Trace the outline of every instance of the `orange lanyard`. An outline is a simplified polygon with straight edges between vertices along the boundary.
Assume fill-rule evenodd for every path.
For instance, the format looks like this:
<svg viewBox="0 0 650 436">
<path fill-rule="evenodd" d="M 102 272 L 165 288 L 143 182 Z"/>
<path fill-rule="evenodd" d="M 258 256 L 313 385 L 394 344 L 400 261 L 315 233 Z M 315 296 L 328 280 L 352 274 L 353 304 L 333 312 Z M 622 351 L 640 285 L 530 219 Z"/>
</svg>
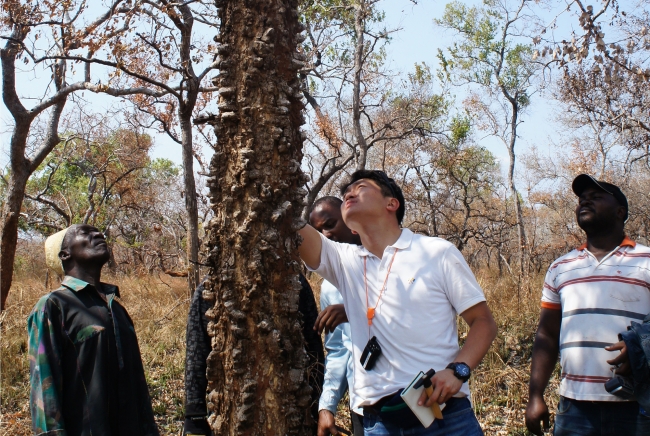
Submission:
<svg viewBox="0 0 650 436">
<path fill-rule="evenodd" d="M 369 307 L 368 298 L 367 270 L 367 256 L 364 256 L 364 280 L 366 297 L 367 315 L 369 329 L 372 324 L 372 320 L 375 315 L 375 311 L 378 306 L 381 299 L 386 288 L 387 281 L 388 279 L 393 262 L 399 249 L 396 249 L 394 254 L 388 267 L 387 273 L 378 297 L 377 302 L 373 308 Z"/>
</svg>

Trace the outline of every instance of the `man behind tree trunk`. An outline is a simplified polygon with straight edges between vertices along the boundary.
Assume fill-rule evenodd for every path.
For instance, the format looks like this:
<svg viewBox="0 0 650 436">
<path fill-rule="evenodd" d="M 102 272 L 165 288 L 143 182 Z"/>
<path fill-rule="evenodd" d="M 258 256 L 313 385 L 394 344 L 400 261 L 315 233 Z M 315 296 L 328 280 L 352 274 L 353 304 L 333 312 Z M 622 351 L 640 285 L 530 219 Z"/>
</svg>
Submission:
<svg viewBox="0 0 650 436">
<path fill-rule="evenodd" d="M 351 335 L 349 323 L 343 305 L 343 299 L 339 291 L 330 283 L 324 280 L 321 285 L 321 310 L 314 328 L 320 332 L 325 329 L 325 346 L 327 353 L 325 364 L 325 380 L 322 393 L 319 401 L 318 436 L 323 436 L 339 433 L 334 422 L 338 404 L 347 387 L 349 393 L 350 401 L 350 414 L 354 436 L 364 436 L 362 408 L 354 409 L 352 405 L 356 399 L 352 388 L 354 384 Z M 326 237 L 331 240 L 343 243 L 362 245 L 359 236 L 352 233 L 343 221 L 341 214 L 341 199 L 330 196 L 320 198 L 314 202 L 309 215 L 309 223 Z"/>
</svg>

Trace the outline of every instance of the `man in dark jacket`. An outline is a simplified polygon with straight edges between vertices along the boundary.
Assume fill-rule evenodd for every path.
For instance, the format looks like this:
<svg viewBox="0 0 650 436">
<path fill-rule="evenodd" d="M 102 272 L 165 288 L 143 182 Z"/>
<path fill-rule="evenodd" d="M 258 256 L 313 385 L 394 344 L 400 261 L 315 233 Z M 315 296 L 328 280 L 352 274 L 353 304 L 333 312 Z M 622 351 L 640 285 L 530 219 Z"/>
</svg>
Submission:
<svg viewBox="0 0 650 436">
<path fill-rule="evenodd" d="M 202 283 L 196 290 L 193 296 L 188 316 L 186 335 L 186 350 L 185 389 L 186 393 L 184 435 L 212 435 L 211 431 L 207 421 L 207 411 L 206 394 L 207 388 L 206 361 L 211 350 L 211 341 L 207 331 L 208 321 L 206 314 L 211 305 L 202 298 L 204 287 Z M 312 388 L 312 416 L 315 424 L 318 419 L 318 401 L 323 383 L 324 353 L 321 336 L 312 329 L 318 315 L 318 311 L 312 289 L 305 278 L 301 273 L 300 280 L 302 286 L 299 296 L 299 311 L 303 317 L 303 334 L 305 341 L 305 346 L 310 361 L 309 384 Z"/>
<path fill-rule="evenodd" d="M 120 301 L 118 287 L 100 281 L 101 269 L 110 258 L 104 235 L 94 227 L 87 225 L 74 225 L 52 236 L 46 242 L 46 259 L 49 267 L 61 275 L 66 274 L 60 287 L 41 298 L 28 318 L 31 393 L 30 404 L 34 434 L 41 435 L 91 436 L 155 436 L 159 435 L 155 422 L 133 323 Z"/>
</svg>

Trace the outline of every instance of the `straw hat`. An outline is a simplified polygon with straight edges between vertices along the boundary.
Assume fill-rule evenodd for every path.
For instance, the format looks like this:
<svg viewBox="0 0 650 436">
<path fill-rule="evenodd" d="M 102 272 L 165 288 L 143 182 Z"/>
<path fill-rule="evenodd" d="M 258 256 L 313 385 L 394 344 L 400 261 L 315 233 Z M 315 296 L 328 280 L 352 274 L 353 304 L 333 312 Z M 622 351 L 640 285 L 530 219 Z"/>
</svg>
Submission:
<svg viewBox="0 0 650 436">
<path fill-rule="evenodd" d="M 46 263 L 48 267 L 60 276 L 64 276 L 64 270 L 62 262 L 58 255 L 61 250 L 62 244 L 66 234 L 70 227 L 69 227 L 48 237 L 45 241 L 45 253 Z"/>
</svg>

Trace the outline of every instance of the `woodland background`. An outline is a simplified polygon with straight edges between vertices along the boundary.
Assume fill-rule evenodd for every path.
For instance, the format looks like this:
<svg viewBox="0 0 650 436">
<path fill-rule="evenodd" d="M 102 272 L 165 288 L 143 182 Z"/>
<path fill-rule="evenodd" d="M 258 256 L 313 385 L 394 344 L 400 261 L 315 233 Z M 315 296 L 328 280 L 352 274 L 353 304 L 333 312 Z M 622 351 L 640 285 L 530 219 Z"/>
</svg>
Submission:
<svg viewBox="0 0 650 436">
<path fill-rule="evenodd" d="M 450 3 L 428 19 L 429 26 L 449 43 L 434 52 L 427 40 L 421 40 L 422 62 L 396 66 L 389 53 L 404 30 L 387 16 L 395 6 L 372 0 L 305 0 L 300 3 L 300 21 L 305 27 L 295 60 L 305 111 L 302 169 L 306 175 L 304 211 L 320 196 L 336 192 L 337 182 L 357 168 L 383 169 L 401 184 L 408 205 L 404 226 L 421 233 L 448 239 L 461 250 L 483 285 L 500 327 L 499 336 L 474 381 L 475 407 L 487 434 L 522 434 L 527 377 L 543 275 L 551 261 L 583 242 L 574 218 L 575 199 L 569 182 L 582 171 L 619 185 L 630 199 L 629 237 L 648 245 L 650 169 L 650 59 L 650 5 L 647 0 L 586 2 L 492 0 Z M 41 252 L 42 238 L 72 223 L 87 222 L 105 231 L 112 253 L 108 274 L 124 288 L 125 302 L 136 324 L 158 417 L 167 434 L 177 434 L 181 417 L 185 317 L 189 297 L 205 268 L 207 250 L 200 245 L 217 206 L 210 204 L 208 187 L 216 182 L 209 166 L 217 140 L 213 127 L 217 115 L 231 110 L 224 99 L 233 91 L 217 84 L 220 71 L 227 67 L 227 48 L 219 42 L 220 22 L 212 2 L 122 1 L 3 1 L 0 32 L 4 106 L 0 179 L 1 222 L 0 287 L 7 302 L 1 317 L 1 434 L 28 434 L 25 318 L 38 297 L 57 282 L 46 274 Z M 427 1 L 403 1 L 403 6 L 417 14 Z M 553 125 L 544 138 L 526 125 Z M 160 143 L 167 158 L 151 152 Z"/>
</svg>

